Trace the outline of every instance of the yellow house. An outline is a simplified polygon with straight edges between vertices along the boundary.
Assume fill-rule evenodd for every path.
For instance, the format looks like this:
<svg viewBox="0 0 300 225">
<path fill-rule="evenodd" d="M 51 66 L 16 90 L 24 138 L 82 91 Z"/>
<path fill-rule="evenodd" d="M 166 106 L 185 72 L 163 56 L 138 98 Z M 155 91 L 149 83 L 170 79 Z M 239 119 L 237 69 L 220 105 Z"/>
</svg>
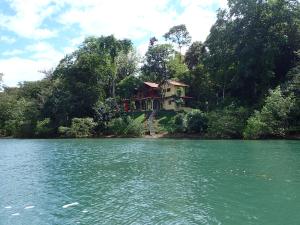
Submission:
<svg viewBox="0 0 300 225">
<path fill-rule="evenodd" d="M 186 100 L 191 98 L 186 95 L 186 89 L 189 86 L 184 83 L 172 80 L 169 80 L 162 85 L 151 82 L 144 82 L 142 86 L 138 89 L 136 95 L 131 99 L 124 100 L 124 107 L 125 111 L 132 111 L 136 110 L 140 111 L 148 111 L 164 109 L 165 110 L 173 110 L 177 111 L 185 108 Z"/>
<path fill-rule="evenodd" d="M 172 80 L 168 80 L 162 87 L 163 96 L 162 99 L 162 108 L 166 110 L 180 110 L 185 104 L 186 99 L 188 98 L 186 95 L 186 89 L 188 86 L 186 84 Z"/>
</svg>

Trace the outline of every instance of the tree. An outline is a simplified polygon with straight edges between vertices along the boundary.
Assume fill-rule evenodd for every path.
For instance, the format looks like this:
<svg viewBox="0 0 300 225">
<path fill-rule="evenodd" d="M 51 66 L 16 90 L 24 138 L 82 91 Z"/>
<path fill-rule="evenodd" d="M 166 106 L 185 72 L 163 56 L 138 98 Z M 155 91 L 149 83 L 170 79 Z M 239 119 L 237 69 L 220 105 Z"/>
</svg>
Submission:
<svg viewBox="0 0 300 225">
<path fill-rule="evenodd" d="M 156 45 L 154 44 L 159 40 L 155 37 L 151 37 L 153 38 L 150 38 L 149 43 L 150 46 Z"/>
<path fill-rule="evenodd" d="M 191 41 L 191 37 L 185 25 L 184 24 L 180 24 L 182 25 L 173 26 L 168 32 L 164 34 L 164 38 L 167 40 L 169 40 L 177 45 L 179 49 L 180 57 L 181 60 L 182 47 L 188 45 Z"/>
<path fill-rule="evenodd" d="M 295 105 L 295 100 L 294 95 L 284 96 L 279 86 L 274 90 L 270 90 L 269 95 L 266 99 L 264 105 L 260 111 L 255 111 L 254 115 L 248 119 L 246 128 L 244 132 L 244 137 L 247 138 L 254 139 L 264 137 L 272 136 L 279 137 L 283 137 L 287 134 L 288 122 L 289 114 Z"/>
<path fill-rule="evenodd" d="M 132 75 L 126 77 L 118 83 L 117 88 L 117 93 L 120 97 L 128 99 L 132 97 L 137 89 L 138 89 L 141 84 L 142 83 L 140 79 Z"/>
<path fill-rule="evenodd" d="M 175 54 L 175 56 L 170 59 L 167 66 L 171 77 L 175 78 L 180 79 L 187 73 L 188 73 L 188 68 L 185 64 L 181 62 L 180 56 L 179 54 Z"/>
<path fill-rule="evenodd" d="M 110 64 L 105 56 L 101 57 L 97 52 L 92 52 L 85 50 L 83 45 L 81 49 L 65 57 L 60 63 L 54 72 L 54 76 L 53 79 L 57 79 L 58 81 L 49 102 L 50 110 L 57 109 L 57 112 L 63 113 L 64 115 L 53 114 L 54 117 L 64 117 L 67 123 L 71 118 L 78 117 L 80 118 L 93 116 L 94 111 L 93 108 L 96 102 L 105 98 L 105 86 L 111 71 Z"/>
<path fill-rule="evenodd" d="M 187 131 L 190 133 L 202 133 L 206 132 L 207 128 L 208 121 L 207 117 L 202 111 L 198 110 L 194 110 L 186 114 Z"/>
<path fill-rule="evenodd" d="M 209 57 L 206 64 L 218 85 L 219 92 L 224 101 L 224 97 L 235 98 L 238 96 L 238 100 L 243 104 L 251 106 L 263 99 L 270 88 L 275 88 L 277 85 L 286 80 L 286 74 L 293 65 L 295 60 L 295 51 L 300 48 L 300 39 L 299 24 L 300 12 L 299 3 L 295 0 L 260 1 L 252 0 L 247 1 L 243 0 L 229 0 L 229 10 L 223 10 L 219 11 L 216 22 L 213 26 L 205 44 L 208 48 Z"/>
<path fill-rule="evenodd" d="M 129 76 L 133 75 L 137 75 L 138 71 L 139 71 L 138 67 L 139 61 L 140 63 L 140 58 L 136 51 L 135 50 L 131 50 L 129 53 L 121 52 L 117 58 L 117 63 L 116 61 L 117 67 L 116 83 L 117 82 L 118 82 Z"/>
<path fill-rule="evenodd" d="M 198 64 L 203 64 L 204 58 L 207 53 L 205 47 L 202 42 L 198 41 L 194 42 L 193 42 L 185 54 L 185 58 L 184 60 L 189 69 L 191 70 L 195 69 Z"/>
<path fill-rule="evenodd" d="M 2 73 L 0 73 L 0 92 L 2 90 L 3 82 L 3 78 L 4 74 Z"/>
<path fill-rule="evenodd" d="M 122 53 L 127 54 L 132 50 L 132 43 L 130 40 L 126 39 L 122 40 L 117 40 L 112 34 L 111 36 L 103 37 L 99 38 L 97 41 L 99 45 L 100 49 L 100 50 L 103 54 L 108 53 L 109 57 L 109 61 L 111 70 L 111 95 L 114 99 L 115 98 L 115 94 L 116 84 L 118 69 L 118 58 Z"/>
<path fill-rule="evenodd" d="M 174 52 L 172 46 L 168 44 L 158 44 L 154 46 L 150 45 L 147 52 L 146 52 L 144 65 L 142 67 L 143 76 L 146 80 L 154 82 L 161 84 L 165 83 L 171 76 L 168 66 L 168 64 L 172 58 Z"/>
</svg>

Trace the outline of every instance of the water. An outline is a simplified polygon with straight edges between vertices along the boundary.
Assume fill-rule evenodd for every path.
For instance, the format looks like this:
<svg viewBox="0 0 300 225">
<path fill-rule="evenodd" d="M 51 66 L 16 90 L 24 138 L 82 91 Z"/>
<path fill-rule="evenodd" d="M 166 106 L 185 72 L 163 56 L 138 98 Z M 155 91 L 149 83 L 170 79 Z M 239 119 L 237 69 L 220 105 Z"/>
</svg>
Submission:
<svg viewBox="0 0 300 225">
<path fill-rule="evenodd" d="M 0 225 L 88 224 L 217 224 L 240 225 L 245 224 L 296 225 L 300 224 L 300 141 L 228 141 L 128 139 L 40 140 L 0 140 Z"/>
</svg>

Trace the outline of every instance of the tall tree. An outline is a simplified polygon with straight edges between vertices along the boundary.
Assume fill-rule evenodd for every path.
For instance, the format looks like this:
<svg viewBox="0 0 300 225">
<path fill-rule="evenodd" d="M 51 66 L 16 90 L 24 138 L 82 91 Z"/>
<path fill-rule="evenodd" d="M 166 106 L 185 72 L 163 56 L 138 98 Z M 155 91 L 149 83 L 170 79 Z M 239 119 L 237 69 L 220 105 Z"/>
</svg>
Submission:
<svg viewBox="0 0 300 225">
<path fill-rule="evenodd" d="M 193 42 L 188 49 L 185 54 L 185 58 L 184 60 L 186 64 L 190 70 L 195 69 L 198 64 L 203 63 L 205 55 L 207 54 L 205 47 L 202 42 L 198 41 L 194 42 Z"/>
<path fill-rule="evenodd" d="M 169 44 L 157 44 L 155 45 L 150 45 L 147 52 L 146 52 L 144 65 L 141 67 L 143 74 L 144 78 L 150 81 L 155 82 L 162 84 L 171 77 L 170 71 L 168 65 L 168 64 L 172 58 L 174 52 L 172 46 Z"/>
<path fill-rule="evenodd" d="M 300 19 L 299 2 L 295 0 L 257 1 L 258 0 L 228 0 L 229 10 L 223 10 L 219 11 L 216 23 L 212 27 L 211 32 L 205 43 L 209 50 L 209 59 L 207 64 L 216 80 L 219 85 L 219 91 L 223 97 L 232 97 L 238 99 L 245 104 L 252 105 L 263 99 L 267 93 L 269 88 L 273 88 L 286 79 L 286 74 L 293 65 L 295 61 L 295 52 L 300 46 L 300 27 L 299 23 Z"/>
<path fill-rule="evenodd" d="M 122 40 L 118 40 L 112 35 L 110 36 L 104 37 L 100 37 L 96 42 L 99 47 L 100 53 L 103 54 L 108 54 L 111 71 L 110 82 L 111 80 L 111 95 L 114 99 L 115 97 L 115 92 L 117 79 L 118 69 L 118 58 L 121 54 L 125 54 L 126 56 L 131 50 L 132 52 L 132 43 L 130 40 L 126 39 Z"/>
<path fill-rule="evenodd" d="M 167 40 L 169 40 L 174 43 L 177 44 L 179 50 L 180 56 L 181 58 L 182 48 L 183 46 L 187 46 L 191 41 L 191 37 L 185 25 L 184 24 L 180 24 L 182 25 L 173 26 L 168 32 L 164 34 L 164 38 Z"/>
</svg>

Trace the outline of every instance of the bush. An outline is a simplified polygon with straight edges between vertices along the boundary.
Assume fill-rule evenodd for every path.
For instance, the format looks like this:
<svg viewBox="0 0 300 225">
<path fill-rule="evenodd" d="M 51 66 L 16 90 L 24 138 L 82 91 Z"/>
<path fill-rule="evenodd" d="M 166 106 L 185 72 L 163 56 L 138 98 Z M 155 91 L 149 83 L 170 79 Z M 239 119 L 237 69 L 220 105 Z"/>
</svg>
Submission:
<svg viewBox="0 0 300 225">
<path fill-rule="evenodd" d="M 44 120 L 38 121 L 37 122 L 35 130 L 35 135 L 39 137 L 46 137 L 52 134 L 53 130 L 50 126 L 50 118 L 45 118 Z"/>
<path fill-rule="evenodd" d="M 111 120 L 108 125 L 109 129 L 109 131 L 116 135 L 124 135 L 127 125 L 126 121 L 123 118 L 119 117 L 121 118 L 116 118 Z"/>
<path fill-rule="evenodd" d="M 130 136 L 137 137 L 143 135 L 144 131 L 144 127 L 142 123 L 138 121 L 133 120 L 129 115 L 128 117 L 121 118 L 123 117 L 112 119 L 109 124 L 109 128 L 110 132 L 116 135 L 123 136 Z"/>
<path fill-rule="evenodd" d="M 242 138 L 243 136 L 243 131 L 246 125 L 246 122 L 248 117 L 248 113 L 246 109 L 242 107 L 237 108 L 231 105 L 231 106 L 226 107 L 222 110 L 213 111 L 209 113 L 208 132 L 207 132 L 209 137 L 218 138 Z"/>
<path fill-rule="evenodd" d="M 71 127 L 64 127 L 62 126 L 58 128 L 58 131 L 61 136 L 66 137 L 74 137 L 78 138 L 91 137 L 93 134 L 94 126 L 95 128 L 96 124 L 93 120 L 92 118 L 73 118 L 72 121 Z"/>
<path fill-rule="evenodd" d="M 177 133 L 184 133 L 186 130 L 186 121 L 185 114 L 181 113 L 180 113 L 175 116 L 174 117 L 172 121 L 172 131 L 170 132 Z"/>
<path fill-rule="evenodd" d="M 271 90 L 268 97 L 266 98 L 265 103 L 260 112 L 259 111 L 255 111 L 254 115 L 248 119 L 246 128 L 244 132 L 244 137 L 248 139 L 255 139 L 259 138 L 272 136 L 273 137 L 283 137 L 286 135 L 288 128 L 288 122 L 289 114 L 295 105 L 295 100 L 293 95 L 285 96 L 282 94 L 281 90 L 278 86 L 275 90 Z"/>
<path fill-rule="evenodd" d="M 187 113 L 186 118 L 187 127 L 187 131 L 190 133 L 205 133 L 206 129 L 207 131 L 207 126 L 208 120 L 206 114 L 199 110 L 192 110 L 191 112 Z"/>
</svg>

